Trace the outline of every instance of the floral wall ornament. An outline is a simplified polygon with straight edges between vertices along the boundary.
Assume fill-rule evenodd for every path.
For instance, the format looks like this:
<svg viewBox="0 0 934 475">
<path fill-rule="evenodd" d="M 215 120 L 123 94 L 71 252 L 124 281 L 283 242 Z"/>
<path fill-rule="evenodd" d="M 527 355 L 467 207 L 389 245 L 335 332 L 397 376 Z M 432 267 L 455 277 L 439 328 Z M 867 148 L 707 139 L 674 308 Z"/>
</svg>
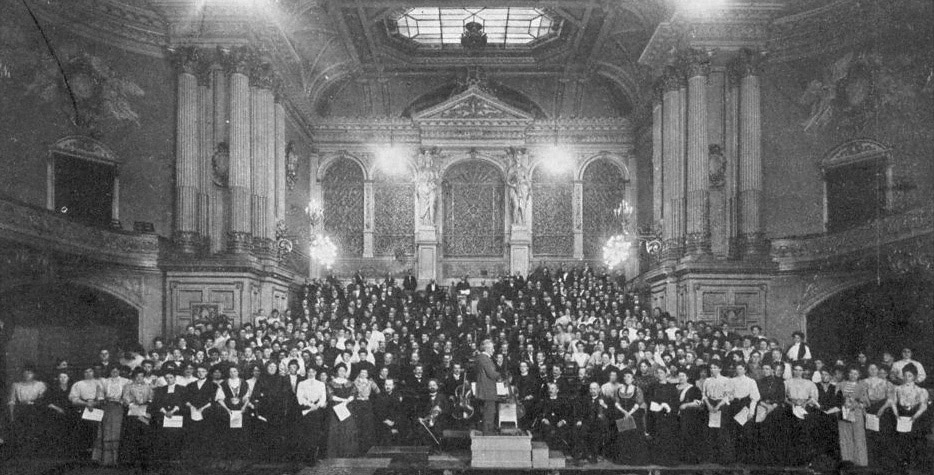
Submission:
<svg viewBox="0 0 934 475">
<path fill-rule="evenodd" d="M 293 191 L 297 182 L 298 176 L 298 166 L 299 158 L 295 148 L 294 142 L 289 141 L 286 147 L 286 182 L 288 191 Z"/>
<path fill-rule="evenodd" d="M 709 144 L 708 165 L 708 175 L 710 187 L 714 189 L 722 189 L 725 184 L 726 161 L 721 146 L 717 144 Z"/>
<path fill-rule="evenodd" d="M 211 160 L 212 166 L 212 179 L 215 185 L 219 187 L 226 188 L 228 185 L 229 171 L 229 145 L 225 142 L 219 142 L 215 147 Z"/>
</svg>

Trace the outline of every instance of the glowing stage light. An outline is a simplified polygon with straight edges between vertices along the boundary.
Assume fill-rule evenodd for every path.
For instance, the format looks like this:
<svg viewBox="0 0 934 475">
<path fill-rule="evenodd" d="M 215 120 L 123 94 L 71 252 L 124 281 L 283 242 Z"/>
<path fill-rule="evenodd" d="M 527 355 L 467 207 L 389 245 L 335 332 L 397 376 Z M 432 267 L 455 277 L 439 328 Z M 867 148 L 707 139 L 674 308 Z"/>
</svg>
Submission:
<svg viewBox="0 0 934 475">
<path fill-rule="evenodd" d="M 389 175 L 403 175 L 407 173 L 409 169 L 409 160 L 412 154 L 410 148 L 396 145 L 373 146 L 373 152 L 376 159 L 376 165 L 380 170 Z"/>
<path fill-rule="evenodd" d="M 603 247 L 603 255 L 604 263 L 611 269 L 625 262 L 630 258 L 633 241 L 630 236 L 624 234 L 612 236 Z"/>
<path fill-rule="evenodd" d="M 553 145 L 547 147 L 540 151 L 541 157 L 541 165 L 545 171 L 551 174 L 556 175 L 567 173 L 573 170 L 575 163 L 575 158 L 573 153 L 569 148 L 558 145 Z"/>
</svg>

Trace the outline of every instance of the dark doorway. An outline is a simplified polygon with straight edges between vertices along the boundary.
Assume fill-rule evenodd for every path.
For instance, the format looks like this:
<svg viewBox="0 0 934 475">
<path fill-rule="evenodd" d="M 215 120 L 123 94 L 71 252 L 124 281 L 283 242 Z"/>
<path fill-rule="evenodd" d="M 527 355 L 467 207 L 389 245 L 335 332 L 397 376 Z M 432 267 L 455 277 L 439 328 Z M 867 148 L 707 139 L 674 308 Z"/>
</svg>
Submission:
<svg viewBox="0 0 934 475">
<path fill-rule="evenodd" d="M 92 361 L 102 346 L 112 348 L 138 342 L 138 310 L 127 303 L 103 292 L 79 286 L 64 284 L 50 284 L 19 287 L 0 294 L 0 309 L 8 326 L 5 331 L 12 332 L 6 344 L 7 380 L 15 380 L 24 363 L 34 363 L 44 377 L 54 366 L 58 358 L 66 358 L 71 367 L 80 367 Z"/>
<path fill-rule="evenodd" d="M 934 312 L 934 281 L 929 277 L 918 276 L 883 281 L 879 286 L 875 282 L 842 292 L 828 299 L 812 310 L 807 317 L 807 333 L 812 349 L 819 354 L 814 357 L 839 358 L 852 362 L 860 351 L 865 351 L 870 360 L 879 361 L 883 351 L 891 352 L 896 359 L 900 359 L 901 348 L 907 345 L 914 349 L 914 358 L 918 360 L 927 368 L 934 367 Z"/>
</svg>

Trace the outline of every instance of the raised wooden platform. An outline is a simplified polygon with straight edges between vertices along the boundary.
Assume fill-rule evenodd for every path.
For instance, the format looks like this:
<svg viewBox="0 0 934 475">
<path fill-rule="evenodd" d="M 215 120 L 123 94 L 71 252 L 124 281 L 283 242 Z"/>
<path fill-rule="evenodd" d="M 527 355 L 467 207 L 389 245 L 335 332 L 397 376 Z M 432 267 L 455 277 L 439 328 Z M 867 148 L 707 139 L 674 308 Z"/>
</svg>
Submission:
<svg viewBox="0 0 934 475">
<path fill-rule="evenodd" d="M 490 434 L 485 434 L 479 431 L 472 431 L 470 435 L 471 439 L 471 466 L 477 468 L 532 468 L 532 436 L 527 432 L 519 432 L 514 435 Z"/>
</svg>

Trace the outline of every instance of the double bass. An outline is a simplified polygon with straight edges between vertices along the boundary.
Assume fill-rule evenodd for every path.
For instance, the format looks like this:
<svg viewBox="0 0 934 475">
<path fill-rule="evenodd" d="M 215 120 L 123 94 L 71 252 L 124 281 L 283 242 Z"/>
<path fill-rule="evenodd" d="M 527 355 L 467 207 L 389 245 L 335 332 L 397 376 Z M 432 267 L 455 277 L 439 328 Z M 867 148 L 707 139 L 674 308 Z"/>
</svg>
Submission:
<svg viewBox="0 0 934 475">
<path fill-rule="evenodd" d="M 455 404 L 453 417 L 458 420 L 469 420 L 475 413 L 475 409 L 471 402 L 472 394 L 471 387 L 467 381 L 466 376 L 466 371 L 464 371 L 462 375 L 462 382 L 455 390 Z"/>
</svg>

